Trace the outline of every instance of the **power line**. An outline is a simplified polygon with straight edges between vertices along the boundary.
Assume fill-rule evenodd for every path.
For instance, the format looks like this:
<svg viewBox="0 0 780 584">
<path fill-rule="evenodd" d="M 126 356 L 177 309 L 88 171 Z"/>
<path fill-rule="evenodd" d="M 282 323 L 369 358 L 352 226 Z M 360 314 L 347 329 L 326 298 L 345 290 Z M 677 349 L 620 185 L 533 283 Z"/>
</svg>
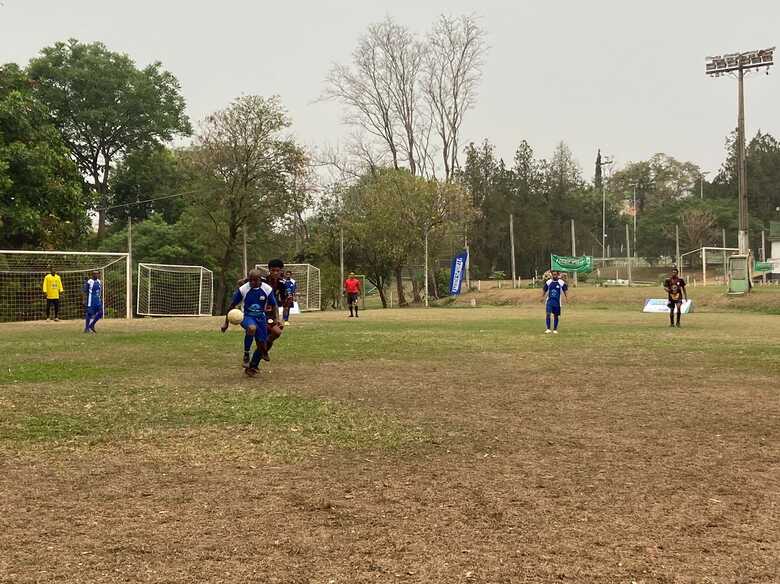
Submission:
<svg viewBox="0 0 780 584">
<path fill-rule="evenodd" d="M 206 192 L 202 190 L 196 190 L 192 191 L 189 191 L 161 196 L 138 201 L 119 204 L 96 209 L 98 211 L 106 211 L 114 209 L 130 207 L 133 206 L 157 201 L 172 198 L 201 193 Z"/>
</svg>

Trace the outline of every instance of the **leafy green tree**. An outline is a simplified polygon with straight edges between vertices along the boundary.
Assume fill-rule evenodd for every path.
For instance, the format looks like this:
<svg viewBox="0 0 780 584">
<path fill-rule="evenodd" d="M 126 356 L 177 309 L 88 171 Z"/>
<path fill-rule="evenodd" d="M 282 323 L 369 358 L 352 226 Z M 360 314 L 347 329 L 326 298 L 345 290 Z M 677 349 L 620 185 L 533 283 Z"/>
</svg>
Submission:
<svg viewBox="0 0 780 584">
<path fill-rule="evenodd" d="M 45 108 L 32 95 L 29 80 L 16 65 L 0 66 L 0 246 L 14 248 L 54 248 L 73 247 L 88 229 L 87 200 L 81 179 L 56 128 L 49 123 Z"/>
<path fill-rule="evenodd" d="M 778 188 L 780 181 L 780 143 L 772 135 L 758 131 L 750 141 L 746 149 L 746 165 L 748 189 L 748 207 L 750 214 L 760 219 L 764 226 L 777 215 L 776 209 L 780 204 L 780 196 Z M 712 191 L 714 196 L 732 200 L 737 204 L 738 185 L 736 155 L 736 137 L 733 133 L 726 140 L 727 156 L 718 174 L 714 179 Z"/>
<path fill-rule="evenodd" d="M 225 306 L 227 287 L 232 286 L 231 275 L 236 273 L 242 230 L 271 233 L 289 212 L 293 193 L 299 184 L 298 179 L 304 171 L 306 160 L 303 150 L 284 133 L 292 123 L 277 97 L 243 96 L 233 101 L 230 106 L 207 117 L 193 147 L 186 156 L 193 176 L 192 213 L 197 217 L 204 232 L 208 232 L 214 253 L 218 255 L 215 303 L 221 311 Z"/>
<path fill-rule="evenodd" d="M 128 212 L 134 221 L 147 219 L 153 214 L 160 214 L 167 223 L 175 223 L 180 217 L 186 206 L 185 194 L 190 183 L 186 165 L 181 159 L 181 155 L 161 145 L 152 145 L 131 152 L 118 163 L 114 174 L 112 203 L 115 207 L 107 211 L 108 221 L 121 221 L 127 218 Z M 140 201 L 150 201 L 145 203 L 136 204 Z"/>
<path fill-rule="evenodd" d="M 213 255 L 206 240 L 193 235 L 194 231 L 191 217 L 185 216 L 178 222 L 174 224 L 167 223 L 161 214 L 155 214 L 151 218 L 133 224 L 133 257 L 136 262 L 190 265 L 201 265 L 213 270 L 218 262 Z M 108 251 L 127 250 L 127 227 L 106 237 L 100 244 L 100 249 Z"/>
<path fill-rule="evenodd" d="M 86 44 L 72 39 L 43 49 L 40 56 L 29 62 L 28 75 L 35 81 L 36 95 L 47 107 L 80 171 L 87 177 L 94 192 L 98 210 L 98 238 L 104 235 L 107 215 L 104 209 L 111 204 L 112 185 L 111 176 L 114 163 L 129 152 L 172 140 L 175 136 L 191 134 L 191 128 L 185 112 L 185 105 L 177 79 L 158 62 L 139 70 L 128 55 L 113 52 L 100 42 Z"/>
</svg>

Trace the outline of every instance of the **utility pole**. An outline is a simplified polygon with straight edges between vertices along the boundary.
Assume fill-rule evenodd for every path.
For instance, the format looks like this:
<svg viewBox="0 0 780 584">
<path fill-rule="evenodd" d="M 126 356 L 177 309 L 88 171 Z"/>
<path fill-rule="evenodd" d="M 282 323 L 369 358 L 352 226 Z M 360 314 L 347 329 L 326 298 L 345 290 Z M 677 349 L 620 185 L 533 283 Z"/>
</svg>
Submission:
<svg viewBox="0 0 780 584">
<path fill-rule="evenodd" d="M 133 267 L 132 258 L 132 215 L 129 206 L 128 209 L 128 249 L 127 272 L 126 278 L 127 292 L 126 306 L 127 314 L 127 319 L 132 319 L 133 315 L 133 305 L 132 296 L 133 292 L 132 283 L 132 265 Z"/>
<path fill-rule="evenodd" d="M 739 223 L 738 246 L 740 255 L 747 255 L 749 251 L 747 184 L 745 153 L 744 77 L 746 72 L 765 68 L 766 75 L 773 64 L 773 55 L 775 46 L 767 49 L 738 53 L 733 53 L 706 58 L 705 73 L 710 76 L 719 77 L 725 74 L 737 75 L 738 83 L 738 115 L 737 164 L 739 195 Z"/>
<path fill-rule="evenodd" d="M 628 274 L 628 281 L 630 287 L 632 283 L 631 250 L 630 241 L 629 225 L 627 223 L 625 227 L 626 243 L 626 254 Z"/>
<path fill-rule="evenodd" d="M 512 285 L 513 288 L 516 288 L 517 282 L 516 273 L 515 250 L 514 239 L 513 218 L 513 214 L 510 213 L 510 236 L 511 258 Z"/>
<path fill-rule="evenodd" d="M 637 198 L 637 184 L 633 182 L 633 247 L 634 255 L 638 260 L 637 251 L 637 219 L 638 215 Z"/>
<path fill-rule="evenodd" d="M 703 187 L 705 179 L 705 175 L 709 174 L 709 170 L 704 172 L 700 172 L 700 200 L 703 200 Z"/>
<path fill-rule="evenodd" d="M 343 295 L 342 292 L 344 285 L 345 278 L 344 277 L 344 245 L 343 226 L 340 230 L 340 275 L 341 279 L 339 284 L 340 292 L 338 297 L 339 299 L 339 307 L 343 307 L 342 300 Z"/>
<path fill-rule="evenodd" d="M 607 235 L 606 230 L 606 192 L 604 186 L 603 179 L 601 183 L 602 199 L 602 261 L 606 266 L 606 239 Z M 611 158 L 606 156 L 602 157 L 600 155 L 600 149 L 599 152 L 599 158 L 597 158 L 597 164 L 599 168 L 606 166 L 611 165 L 613 161 Z"/>
<path fill-rule="evenodd" d="M 574 219 L 571 219 L 571 249 L 572 257 L 576 257 L 576 240 Z M 576 287 L 578 283 L 578 272 L 574 271 L 574 286 Z"/>
<path fill-rule="evenodd" d="M 675 228 L 676 256 L 675 254 L 676 262 L 676 266 L 680 272 L 682 267 L 681 264 L 680 252 L 679 235 L 679 225 L 675 224 Z"/>
<path fill-rule="evenodd" d="M 429 296 L 428 294 L 429 278 L 428 274 L 429 270 L 429 229 L 427 224 L 425 228 L 424 249 L 424 260 L 425 265 L 424 268 L 425 272 L 424 285 L 424 304 L 427 309 L 429 306 Z"/>
</svg>

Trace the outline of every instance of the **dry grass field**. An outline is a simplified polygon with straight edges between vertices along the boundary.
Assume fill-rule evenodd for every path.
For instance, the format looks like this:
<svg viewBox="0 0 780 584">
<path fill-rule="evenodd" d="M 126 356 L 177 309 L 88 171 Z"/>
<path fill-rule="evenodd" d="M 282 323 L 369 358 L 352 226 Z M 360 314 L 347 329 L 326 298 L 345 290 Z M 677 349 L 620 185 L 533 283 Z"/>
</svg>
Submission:
<svg viewBox="0 0 780 584">
<path fill-rule="evenodd" d="M 257 379 L 242 376 L 239 331 L 219 334 L 217 319 L 165 319 L 99 323 L 99 335 L 82 335 L 79 322 L 5 324 L 0 334 L 0 583 L 193 582 L 322 583 L 372 582 L 771 583 L 780 579 L 780 317 L 752 312 L 704 310 L 684 317 L 682 329 L 669 329 L 665 316 L 639 313 L 622 291 L 580 294 L 564 314 L 560 336 L 544 335 L 542 305 L 520 302 L 518 306 L 364 311 L 358 320 L 337 313 L 303 314 L 288 328 Z"/>
</svg>

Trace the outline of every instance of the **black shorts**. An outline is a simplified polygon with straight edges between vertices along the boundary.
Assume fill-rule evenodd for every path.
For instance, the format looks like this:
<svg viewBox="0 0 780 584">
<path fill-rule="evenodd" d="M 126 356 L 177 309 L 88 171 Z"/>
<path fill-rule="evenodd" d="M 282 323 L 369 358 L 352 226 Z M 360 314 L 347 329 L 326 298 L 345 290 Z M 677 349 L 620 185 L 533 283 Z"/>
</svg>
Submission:
<svg viewBox="0 0 780 584">
<path fill-rule="evenodd" d="M 676 307 L 681 309 L 682 304 L 682 300 L 676 300 L 678 301 L 670 300 L 668 303 L 668 307 L 670 310 L 674 310 L 675 308 Z"/>
<path fill-rule="evenodd" d="M 349 293 L 348 292 L 347 297 L 348 304 L 356 304 L 358 301 L 359 297 L 359 293 Z"/>
</svg>

